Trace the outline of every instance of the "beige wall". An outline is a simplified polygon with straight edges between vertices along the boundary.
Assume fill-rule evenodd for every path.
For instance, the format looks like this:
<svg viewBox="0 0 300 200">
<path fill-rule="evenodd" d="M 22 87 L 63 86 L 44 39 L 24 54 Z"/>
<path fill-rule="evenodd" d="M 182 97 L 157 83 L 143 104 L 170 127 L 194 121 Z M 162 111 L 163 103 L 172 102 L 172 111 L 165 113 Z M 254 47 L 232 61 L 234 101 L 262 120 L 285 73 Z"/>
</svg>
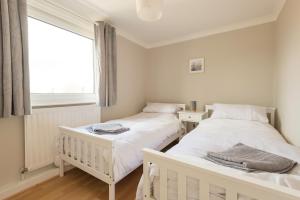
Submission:
<svg viewBox="0 0 300 200">
<path fill-rule="evenodd" d="M 265 24 L 245 29 L 210 36 L 163 47 L 156 48 L 149 50 L 149 55 L 148 60 L 147 99 L 150 101 L 182 102 L 187 103 L 191 100 L 199 100 L 202 105 L 215 102 L 238 103 L 245 103 L 263 105 L 269 106 L 273 104 L 273 85 L 274 58 L 275 48 L 274 32 L 275 28 L 274 23 Z M 190 58 L 195 58 L 198 57 L 205 57 L 205 73 L 197 74 L 190 74 L 188 70 L 188 63 Z"/>
<path fill-rule="evenodd" d="M 275 80 L 276 98 L 276 104 L 278 108 L 278 127 L 289 141 L 294 144 L 300 146 L 300 75 L 300 4 L 300 0 L 288 0 L 282 12 L 279 17 L 277 24 L 277 59 L 278 67 Z"/>
<path fill-rule="evenodd" d="M 146 53 L 145 49 L 135 44 L 120 36 L 118 36 L 118 100 L 118 104 L 111 108 L 102 110 L 102 119 L 105 120 L 127 116 L 139 112 L 145 104 L 145 80 L 146 58 L 145 60 Z M 20 168 L 24 167 L 24 123 L 22 117 L 14 117 L 16 118 L 4 119 L 0 119 L 0 187 L 20 180 L 20 176 L 19 172 Z"/>
<path fill-rule="evenodd" d="M 117 105 L 109 108 L 102 108 L 102 121 L 106 121 L 112 119 L 129 116 L 136 113 L 140 112 L 145 104 L 146 97 L 145 88 L 146 64 L 146 55 L 147 51 L 142 47 L 135 44 L 120 36 L 118 38 L 118 71 L 117 75 L 118 79 L 118 96 Z"/>
<path fill-rule="evenodd" d="M 217 102 L 238 103 L 247 103 L 263 105 L 271 105 L 275 102 L 279 109 L 279 126 L 287 138 L 295 144 L 300 145 L 300 126 L 299 122 L 300 104 L 299 80 L 300 68 L 299 56 L 300 48 L 300 30 L 299 26 L 300 10 L 300 0 L 288 0 L 277 24 L 271 23 L 245 29 L 224 33 L 167 46 L 146 50 L 122 37 L 118 36 L 118 102 L 116 106 L 102 110 L 102 121 L 134 114 L 141 110 L 146 101 L 187 102 L 195 99 L 200 100 L 202 104 Z M 24 164 L 24 141 L 23 118 L 18 117 L 9 119 L 0 119 L 0 187 L 19 180 L 19 170 Z M 188 74 L 188 60 L 195 57 L 206 57 L 206 72 L 202 74 Z M 277 70 L 273 67 L 276 63 L 275 50 L 277 43 Z M 277 39 L 275 36 L 277 27 Z"/>
<path fill-rule="evenodd" d="M 19 117 L 16 117 L 8 119 L 0 119 L 0 187 L 6 184 L 19 180 L 20 177 L 18 172 L 24 165 L 24 137 L 23 122 L 23 118 Z"/>
</svg>

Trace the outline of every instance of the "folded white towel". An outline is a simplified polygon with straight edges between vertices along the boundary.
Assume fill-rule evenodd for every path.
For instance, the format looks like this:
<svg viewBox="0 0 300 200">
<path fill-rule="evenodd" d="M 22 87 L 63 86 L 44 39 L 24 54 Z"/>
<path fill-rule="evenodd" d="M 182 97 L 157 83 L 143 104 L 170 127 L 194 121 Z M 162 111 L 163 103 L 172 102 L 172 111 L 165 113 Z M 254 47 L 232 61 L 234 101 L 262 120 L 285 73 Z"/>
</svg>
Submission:
<svg viewBox="0 0 300 200">
<path fill-rule="evenodd" d="M 116 123 L 111 124 L 107 123 L 99 123 L 101 124 L 92 125 L 94 126 L 87 127 L 87 130 L 92 133 L 99 134 L 118 134 L 123 133 L 130 130 L 129 129 L 129 128 L 124 127 L 120 124 Z"/>
</svg>

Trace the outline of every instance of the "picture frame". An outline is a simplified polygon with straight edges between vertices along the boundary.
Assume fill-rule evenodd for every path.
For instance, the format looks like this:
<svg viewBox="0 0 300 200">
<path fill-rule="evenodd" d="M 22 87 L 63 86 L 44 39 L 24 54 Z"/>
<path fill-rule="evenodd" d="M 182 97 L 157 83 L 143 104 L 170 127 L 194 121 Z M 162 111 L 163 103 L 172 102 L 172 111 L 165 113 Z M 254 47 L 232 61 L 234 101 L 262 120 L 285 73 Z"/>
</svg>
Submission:
<svg viewBox="0 0 300 200">
<path fill-rule="evenodd" d="M 201 73 L 205 72 L 205 64 L 204 60 L 205 62 L 204 58 L 192 58 L 194 59 L 190 59 L 189 62 L 189 72 L 192 73 Z"/>
</svg>

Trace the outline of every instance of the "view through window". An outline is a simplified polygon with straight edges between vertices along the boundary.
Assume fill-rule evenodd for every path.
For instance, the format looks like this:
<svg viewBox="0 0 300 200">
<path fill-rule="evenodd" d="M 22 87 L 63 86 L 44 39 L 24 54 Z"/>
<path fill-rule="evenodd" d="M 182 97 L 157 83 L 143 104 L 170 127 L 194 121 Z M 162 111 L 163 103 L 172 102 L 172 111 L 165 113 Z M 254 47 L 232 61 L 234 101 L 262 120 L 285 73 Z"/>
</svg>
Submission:
<svg viewBox="0 0 300 200">
<path fill-rule="evenodd" d="M 28 20 L 29 42 L 29 53 L 30 75 L 30 83 L 31 93 L 36 94 L 94 94 L 94 85 L 93 40 L 89 38 L 77 34 L 29 17 Z"/>
</svg>

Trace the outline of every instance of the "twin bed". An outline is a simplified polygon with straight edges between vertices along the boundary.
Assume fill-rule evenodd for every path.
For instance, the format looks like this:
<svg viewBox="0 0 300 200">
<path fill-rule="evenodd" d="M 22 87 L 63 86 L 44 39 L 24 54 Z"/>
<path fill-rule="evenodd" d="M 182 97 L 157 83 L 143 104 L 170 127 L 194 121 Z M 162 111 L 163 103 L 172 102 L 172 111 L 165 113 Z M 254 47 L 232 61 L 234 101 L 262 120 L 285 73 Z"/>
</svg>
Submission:
<svg viewBox="0 0 300 200">
<path fill-rule="evenodd" d="M 180 137 L 183 133 L 180 122 L 177 117 L 177 111 L 186 109 L 184 104 L 150 104 L 143 110 L 145 111 L 131 117 L 105 122 L 110 124 L 115 123 L 120 124 L 124 127 L 129 128 L 130 130 L 118 135 L 109 134 L 99 135 L 89 132 L 88 128 L 90 126 L 74 128 L 64 127 L 60 127 L 60 176 L 64 175 L 64 161 L 83 170 L 84 171 L 109 184 L 109 200 L 115 199 L 115 184 L 143 163 L 143 148 L 148 148 L 157 150 L 161 150 Z"/>
<path fill-rule="evenodd" d="M 222 113 L 219 117 L 207 119 L 200 123 L 197 128 L 184 137 L 179 143 L 164 154 L 151 150 L 144 150 L 144 173 L 139 185 L 137 192 L 137 200 L 145 199 L 182 200 L 225 200 L 293 200 L 300 199 L 300 167 L 296 166 L 289 174 L 279 174 L 264 172 L 249 173 L 235 169 L 218 165 L 205 159 L 207 152 L 221 152 L 226 150 L 239 143 L 245 144 L 249 146 L 288 158 L 300 163 L 300 152 L 299 148 L 289 145 L 275 129 L 265 119 L 261 121 L 244 119 L 228 119 L 226 114 Z M 274 118 L 274 109 L 264 109 L 270 116 L 272 123 Z M 213 109 L 213 107 L 207 106 L 208 110 Z M 255 115 L 254 118 L 261 118 Z M 254 115 L 250 111 L 250 115 Z M 236 113 L 239 115 L 244 113 Z"/>
<path fill-rule="evenodd" d="M 175 200 L 179 199 L 198 200 L 254 200 L 293 200 L 300 199 L 300 169 L 297 165 L 289 174 L 277 174 L 264 172 L 254 173 L 249 173 L 215 164 L 202 158 L 210 151 L 221 152 L 236 144 L 241 143 L 300 162 L 300 149 L 289 145 L 273 127 L 275 109 L 267 108 L 255 110 L 234 108 L 235 116 L 228 116 L 228 110 L 224 109 L 214 118 L 207 119 L 201 122 L 196 129 L 184 136 L 178 144 L 165 153 L 158 152 L 182 135 L 181 123 L 176 116 L 176 112 L 186 108 L 181 104 L 174 104 L 162 105 L 158 110 L 154 104 L 146 107 L 143 113 L 127 118 L 111 121 L 107 123 L 119 123 L 126 127 L 130 128 L 130 131 L 117 135 L 96 135 L 87 131 L 86 127 L 73 128 L 61 127 L 60 148 L 61 165 L 60 170 L 63 176 L 63 163 L 67 162 L 79 168 L 109 184 L 109 199 L 113 200 L 115 196 L 115 184 L 135 169 L 143 162 L 143 177 L 140 182 L 137 192 L 137 200 L 145 199 L 150 200 Z M 215 109 L 211 106 L 207 106 L 207 111 Z M 270 114 L 270 120 L 265 119 L 266 114 Z"/>
</svg>

